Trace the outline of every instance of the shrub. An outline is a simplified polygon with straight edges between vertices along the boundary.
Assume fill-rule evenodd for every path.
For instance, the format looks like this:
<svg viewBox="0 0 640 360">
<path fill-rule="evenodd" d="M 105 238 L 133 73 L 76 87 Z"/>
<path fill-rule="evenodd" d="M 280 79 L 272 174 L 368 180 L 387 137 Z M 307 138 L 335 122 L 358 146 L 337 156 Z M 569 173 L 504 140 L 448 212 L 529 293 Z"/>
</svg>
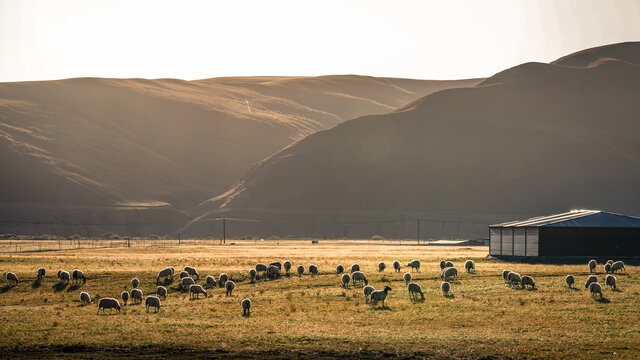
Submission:
<svg viewBox="0 0 640 360">
<path fill-rule="evenodd" d="M 371 240 L 385 240 L 385 238 L 380 235 L 376 235 L 372 236 Z"/>
<path fill-rule="evenodd" d="M 112 233 L 106 233 L 103 235 L 103 239 L 108 240 L 120 240 L 121 238 L 118 234 Z"/>
<path fill-rule="evenodd" d="M 78 234 L 73 234 L 75 235 L 72 235 L 68 237 L 67 236 L 67 240 L 78 240 L 82 239 L 82 236 Z"/>
</svg>

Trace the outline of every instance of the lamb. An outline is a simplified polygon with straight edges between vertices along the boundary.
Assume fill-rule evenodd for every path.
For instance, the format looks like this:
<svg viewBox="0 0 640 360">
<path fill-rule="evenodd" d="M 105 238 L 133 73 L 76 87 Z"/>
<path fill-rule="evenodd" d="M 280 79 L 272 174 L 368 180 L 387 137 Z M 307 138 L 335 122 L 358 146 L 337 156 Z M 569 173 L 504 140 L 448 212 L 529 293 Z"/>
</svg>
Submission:
<svg viewBox="0 0 640 360">
<path fill-rule="evenodd" d="M 147 296 L 145 300 L 146 313 L 147 312 L 148 314 L 149 308 L 150 307 L 154 307 L 156 313 L 158 312 L 161 306 L 160 300 L 158 297 L 154 296 Z"/>
<path fill-rule="evenodd" d="M 454 263 L 450 261 L 446 261 L 445 266 L 445 268 L 450 267 L 454 267 Z"/>
<path fill-rule="evenodd" d="M 16 274 L 12 272 L 8 272 L 6 275 L 6 280 L 8 284 L 14 283 L 17 285 L 19 282 L 18 278 Z"/>
<path fill-rule="evenodd" d="M 219 287 L 223 287 L 226 282 L 228 281 L 229 277 L 226 273 L 222 273 L 219 275 L 219 279 L 218 283 Z"/>
<path fill-rule="evenodd" d="M 299 265 L 297 268 L 297 272 L 299 277 L 304 273 L 305 269 L 303 265 Z"/>
<path fill-rule="evenodd" d="M 205 284 L 209 287 L 216 287 L 217 284 L 215 279 L 213 276 L 209 275 L 205 277 Z M 250 270 L 254 272 L 254 276 L 252 278 L 252 283 L 255 276 L 255 270 L 252 269 Z"/>
<path fill-rule="evenodd" d="M 387 296 L 388 292 L 388 291 L 392 290 L 389 286 L 385 286 L 383 290 L 379 290 L 373 291 L 370 295 L 372 306 L 374 306 L 380 301 L 382 302 L 382 306 L 384 309 L 384 302 Z"/>
<path fill-rule="evenodd" d="M 341 274 L 344 273 L 344 266 L 341 264 L 340 264 L 336 266 L 336 272 L 337 274 Z"/>
<path fill-rule="evenodd" d="M 72 277 L 74 281 L 75 285 L 76 284 L 81 280 L 82 280 L 84 285 L 86 282 L 86 278 L 84 274 L 81 270 L 77 269 L 74 269 L 72 273 Z"/>
<path fill-rule="evenodd" d="M 626 270 L 622 261 L 615 261 L 611 266 L 611 272 L 614 273 L 618 270 L 623 270 L 626 274 Z"/>
<path fill-rule="evenodd" d="M 254 283 L 256 279 L 257 273 L 254 268 L 249 270 L 250 282 L 253 283 Z"/>
<path fill-rule="evenodd" d="M 425 300 L 424 295 L 421 286 L 416 283 L 412 282 L 408 284 L 408 290 L 410 297 L 410 299 L 413 299 L 417 298 L 417 294 L 419 294 L 420 295 L 422 300 Z"/>
<path fill-rule="evenodd" d="M 269 264 L 269 268 L 270 266 L 274 266 L 278 267 L 279 270 L 282 270 L 282 263 L 278 261 L 277 262 L 273 262 Z"/>
<path fill-rule="evenodd" d="M 590 272 L 594 272 L 596 270 L 597 262 L 597 261 L 593 259 L 588 262 L 588 268 Z"/>
<path fill-rule="evenodd" d="M 318 275 L 318 266 L 313 264 L 310 264 L 309 267 L 309 273 L 312 275 Z"/>
<path fill-rule="evenodd" d="M 475 272 L 475 262 L 472 260 L 467 260 L 464 264 L 465 271 L 466 270 L 469 274 L 473 269 Z"/>
<path fill-rule="evenodd" d="M 101 309 L 103 310 L 103 314 L 105 313 L 105 309 L 109 309 L 111 315 L 111 309 L 116 309 L 119 314 L 121 310 L 121 306 L 117 299 L 111 298 L 103 298 L 99 300 L 99 305 L 97 315 Z"/>
<path fill-rule="evenodd" d="M 351 277 L 348 273 L 344 273 L 341 278 L 342 286 L 343 287 L 348 287 L 350 280 L 351 282 Z"/>
<path fill-rule="evenodd" d="M 140 283 L 139 279 L 138 278 L 134 278 L 131 280 L 131 284 L 134 289 L 138 287 Z"/>
<path fill-rule="evenodd" d="M 359 264 L 352 264 L 351 269 L 351 273 L 358 271 L 360 271 L 360 267 Z"/>
<path fill-rule="evenodd" d="M 445 281 L 441 283 L 441 291 L 442 291 L 444 296 L 447 296 L 449 293 L 451 289 L 451 287 L 450 283 Z"/>
<path fill-rule="evenodd" d="M 406 284 L 408 284 L 412 279 L 412 274 L 407 272 L 403 276 L 403 278 Z"/>
<path fill-rule="evenodd" d="M 142 303 L 143 296 L 143 292 L 139 289 L 133 289 L 130 294 L 134 304 L 138 303 Z"/>
<path fill-rule="evenodd" d="M 386 264 L 383 262 L 379 262 L 378 265 L 378 270 L 379 272 L 383 272 L 386 268 Z"/>
<path fill-rule="evenodd" d="M 180 286 L 183 291 L 187 289 L 190 285 L 195 284 L 195 281 L 190 277 L 186 277 L 181 280 L 181 284 Z"/>
<path fill-rule="evenodd" d="M 164 299 L 166 299 L 168 293 L 167 289 L 163 286 L 157 286 L 156 292 L 156 296 L 160 297 Z"/>
<path fill-rule="evenodd" d="M 517 285 L 522 283 L 521 277 L 520 274 L 519 274 L 515 272 L 510 272 L 508 275 L 508 285 L 511 286 Z"/>
<path fill-rule="evenodd" d="M 250 299 L 246 298 L 242 300 L 241 305 L 243 310 L 243 314 L 244 316 L 248 316 L 250 315 L 251 303 Z"/>
<path fill-rule="evenodd" d="M 441 271 L 445 269 L 444 268 L 446 267 L 446 262 L 445 260 L 441 260 L 439 264 Z"/>
<path fill-rule="evenodd" d="M 259 263 L 260 264 L 256 264 L 255 269 L 257 273 L 264 272 L 264 276 L 266 279 L 267 266 L 265 264 Z"/>
<path fill-rule="evenodd" d="M 91 301 L 90 295 L 86 292 L 85 293 L 84 291 L 80 293 L 80 300 L 83 306 L 84 305 L 88 305 Z"/>
<path fill-rule="evenodd" d="M 179 278 L 182 279 L 188 277 L 189 277 L 189 273 L 188 272 L 183 270 L 179 274 Z"/>
<path fill-rule="evenodd" d="M 364 282 L 365 285 L 368 285 L 368 281 L 364 273 L 360 271 L 357 271 L 351 274 L 353 286 L 356 286 L 357 281 Z"/>
<path fill-rule="evenodd" d="M 37 270 L 37 281 L 41 281 L 45 276 L 46 272 L 45 268 L 42 267 Z"/>
<path fill-rule="evenodd" d="M 71 279 L 70 273 L 64 270 L 60 270 L 58 273 L 59 282 L 63 282 L 66 281 L 67 285 L 70 281 L 70 277 Z"/>
<path fill-rule="evenodd" d="M 173 267 L 167 267 L 158 272 L 158 274 L 156 278 L 156 282 L 159 283 L 161 277 L 162 278 L 170 278 L 172 281 L 175 270 Z"/>
<path fill-rule="evenodd" d="M 374 291 L 375 291 L 374 287 L 368 285 L 363 288 L 363 292 L 365 299 L 366 304 L 369 300 L 370 294 Z"/>
<path fill-rule="evenodd" d="M 509 273 L 513 272 L 510 270 L 503 270 L 502 276 L 503 276 L 504 283 L 506 284 L 508 283 L 508 279 Z"/>
<path fill-rule="evenodd" d="M 598 294 L 599 294 L 601 299 L 603 298 L 602 290 L 602 286 L 597 282 L 594 282 L 589 285 L 589 290 L 591 297 L 595 299 L 595 295 Z"/>
<path fill-rule="evenodd" d="M 392 264 L 393 268 L 394 268 L 395 272 L 401 272 L 401 265 L 399 261 L 398 260 L 394 260 Z"/>
<path fill-rule="evenodd" d="M 526 276 L 522 276 L 521 281 L 522 288 L 525 288 L 527 284 L 528 285 L 531 286 L 531 289 L 535 289 L 535 284 L 534 280 L 531 276 L 525 275 Z"/>
<path fill-rule="evenodd" d="M 565 281 L 569 288 L 571 289 L 572 287 L 575 283 L 575 277 L 572 275 L 567 275 L 565 279 Z"/>
<path fill-rule="evenodd" d="M 277 277 L 280 276 L 280 270 L 277 266 L 273 265 L 269 265 L 268 272 L 267 271 L 268 277 L 272 279 Z"/>
<path fill-rule="evenodd" d="M 412 273 L 415 268 L 418 273 L 420 270 L 420 261 L 415 259 L 408 263 L 407 267 L 411 267 Z"/>
<path fill-rule="evenodd" d="M 611 287 L 610 288 L 611 290 L 615 290 L 617 287 L 617 280 L 615 276 L 613 275 L 607 275 L 605 279 L 605 286 Z"/>
<path fill-rule="evenodd" d="M 612 264 L 610 263 L 606 263 L 604 266 L 604 270 L 606 274 L 611 273 L 612 269 Z"/>
<path fill-rule="evenodd" d="M 199 298 L 199 294 L 204 294 L 205 298 L 207 298 L 207 293 L 201 285 L 196 284 L 192 284 L 191 286 L 190 284 L 189 291 L 190 298 L 191 300 L 194 296 L 194 294 L 196 298 Z"/>
<path fill-rule="evenodd" d="M 283 266 L 285 270 L 286 275 L 289 276 L 292 265 L 291 261 L 287 260 L 285 262 L 284 260 Z"/>
<path fill-rule="evenodd" d="M 454 267 L 447 267 L 442 271 L 441 275 L 441 279 L 445 281 L 449 281 L 449 279 L 457 280 L 458 273 L 456 268 Z"/>
<path fill-rule="evenodd" d="M 187 266 L 185 266 L 184 269 L 189 275 L 193 277 L 194 276 L 196 277 L 195 281 L 199 280 L 199 274 L 197 271 L 195 267 Z"/>
<path fill-rule="evenodd" d="M 126 306 L 128 301 L 130 297 L 130 296 L 129 292 L 125 291 L 124 290 L 121 294 L 121 297 L 123 301 L 124 305 L 125 306 Z"/>
<path fill-rule="evenodd" d="M 231 296 L 233 291 L 235 288 L 235 283 L 232 281 L 228 281 L 225 283 L 226 295 L 227 296 Z"/>
<path fill-rule="evenodd" d="M 597 282 L 598 280 L 596 275 L 590 275 L 587 279 L 585 283 L 585 288 L 589 288 L 590 284 L 593 283 Z"/>
</svg>

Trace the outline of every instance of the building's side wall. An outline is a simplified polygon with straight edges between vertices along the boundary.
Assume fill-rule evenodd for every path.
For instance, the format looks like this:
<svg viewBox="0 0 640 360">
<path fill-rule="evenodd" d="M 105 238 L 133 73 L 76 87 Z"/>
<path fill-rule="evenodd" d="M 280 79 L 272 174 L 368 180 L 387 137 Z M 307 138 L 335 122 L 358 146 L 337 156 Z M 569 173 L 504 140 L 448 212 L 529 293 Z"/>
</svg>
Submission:
<svg viewBox="0 0 640 360">
<path fill-rule="evenodd" d="M 501 254 L 504 255 L 513 255 L 513 228 L 510 228 L 506 227 L 508 228 L 503 228 L 501 229 L 502 233 L 502 250 Z"/>
<path fill-rule="evenodd" d="M 501 253 L 501 228 L 490 228 L 490 255 L 500 255 Z"/>
<path fill-rule="evenodd" d="M 514 243 L 513 255 L 518 256 L 525 256 L 525 228 L 519 227 L 521 228 L 514 228 L 513 233 L 514 231 L 514 239 L 513 243 Z"/>
<path fill-rule="evenodd" d="M 527 227 L 526 230 L 526 256 L 538 256 L 538 240 L 539 232 L 537 227 Z"/>
<path fill-rule="evenodd" d="M 621 257 L 640 256 L 640 228 L 592 228 L 586 227 L 582 228 L 566 227 L 568 228 L 552 227 L 541 227 L 539 230 L 539 256 L 591 256 L 598 257 L 617 256 Z"/>
</svg>

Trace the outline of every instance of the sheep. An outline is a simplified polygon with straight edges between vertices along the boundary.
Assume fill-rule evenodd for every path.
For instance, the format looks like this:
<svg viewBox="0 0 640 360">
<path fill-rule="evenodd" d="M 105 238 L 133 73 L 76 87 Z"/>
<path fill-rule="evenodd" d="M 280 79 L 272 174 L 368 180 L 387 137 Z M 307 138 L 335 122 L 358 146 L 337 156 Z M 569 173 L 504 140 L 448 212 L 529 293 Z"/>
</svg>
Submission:
<svg viewBox="0 0 640 360">
<path fill-rule="evenodd" d="M 472 260 L 467 260 L 466 262 L 465 260 L 464 266 L 465 270 L 469 273 L 473 270 L 475 271 L 475 262 Z"/>
<path fill-rule="evenodd" d="M 342 264 L 338 264 L 336 267 L 336 272 L 337 274 L 341 274 L 344 273 L 344 266 Z"/>
<path fill-rule="evenodd" d="M 384 309 L 384 302 L 387 296 L 388 292 L 388 291 L 392 290 L 389 286 L 385 286 L 384 290 L 379 290 L 373 291 L 370 295 L 372 306 L 374 306 L 380 301 L 382 302 L 382 306 Z"/>
<path fill-rule="evenodd" d="M 607 260 L 606 264 L 611 264 L 611 265 L 615 262 L 612 260 Z"/>
<path fill-rule="evenodd" d="M 137 303 L 142 303 L 143 296 L 143 292 L 139 289 L 132 289 L 130 294 L 132 299 L 135 305 Z"/>
<path fill-rule="evenodd" d="M 407 272 L 403 276 L 403 278 L 406 284 L 408 284 L 412 279 L 412 274 Z"/>
<path fill-rule="evenodd" d="M 186 277 L 181 280 L 181 284 L 180 286 L 183 291 L 186 290 L 187 290 L 190 285 L 195 284 L 195 281 L 190 277 Z"/>
<path fill-rule="evenodd" d="M 414 259 L 405 266 L 407 267 L 411 267 L 411 268 L 412 273 L 415 268 L 417 272 L 420 272 L 420 261 Z"/>
<path fill-rule="evenodd" d="M 179 278 L 182 279 L 188 277 L 189 277 L 189 273 L 188 272 L 183 270 L 179 274 Z"/>
<path fill-rule="evenodd" d="M 86 282 L 86 278 L 84 274 L 81 270 L 77 269 L 74 269 L 72 273 L 72 277 L 74 281 L 75 285 L 76 284 L 81 280 L 82 280 L 84 285 Z"/>
<path fill-rule="evenodd" d="M 575 284 L 575 277 L 572 275 L 567 275 L 565 279 L 565 282 L 568 286 L 571 289 L 574 284 Z"/>
<path fill-rule="evenodd" d="M 445 266 L 445 268 L 450 267 L 455 267 L 453 262 L 450 261 L 446 261 Z"/>
<path fill-rule="evenodd" d="M 221 287 L 223 287 L 226 282 L 228 281 L 229 277 L 226 273 L 221 273 L 219 276 L 218 286 Z"/>
<path fill-rule="evenodd" d="M 64 270 L 58 270 L 57 274 L 57 278 L 60 279 L 61 275 Z"/>
<path fill-rule="evenodd" d="M 594 272 L 596 270 L 597 262 L 597 261 L 593 259 L 588 262 L 588 268 L 590 272 Z"/>
<path fill-rule="evenodd" d="M 377 268 L 378 266 L 378 271 L 383 273 L 386 268 L 386 264 L 383 262 L 379 262 Z"/>
<path fill-rule="evenodd" d="M 154 307 L 156 313 L 158 312 L 161 306 L 160 300 L 158 297 L 154 296 L 147 296 L 145 300 L 145 305 L 147 314 L 149 311 L 149 307 Z"/>
<path fill-rule="evenodd" d="M 206 286 L 211 287 L 216 287 L 217 283 L 214 277 L 210 275 L 208 275 L 207 277 L 206 275 L 205 282 Z M 254 278 L 255 276 L 255 270 L 252 269 L 253 272 L 254 270 Z M 253 277 L 252 280 L 253 282 Z"/>
<path fill-rule="evenodd" d="M 304 273 L 305 269 L 303 265 L 299 265 L 297 268 L 297 272 L 299 277 Z"/>
<path fill-rule="evenodd" d="M 267 266 L 265 264 L 259 263 L 257 265 L 256 263 L 255 269 L 257 273 L 263 272 L 264 273 L 264 277 L 266 278 Z"/>
<path fill-rule="evenodd" d="M 193 277 L 194 276 L 196 277 L 195 281 L 198 281 L 199 279 L 199 274 L 196 269 L 195 267 L 187 266 L 185 266 L 184 269 L 189 275 Z"/>
<path fill-rule="evenodd" d="M 360 281 L 360 282 L 364 282 L 364 285 L 368 285 L 368 281 L 364 273 L 360 271 L 357 271 L 351 274 L 351 275 L 353 286 L 355 287 L 357 282 Z"/>
<path fill-rule="evenodd" d="M 270 265 L 267 272 L 269 278 L 272 279 L 277 277 L 280 276 L 280 270 L 277 266 L 273 265 Z"/>
<path fill-rule="evenodd" d="M 365 298 L 365 302 L 366 304 L 369 300 L 369 297 L 372 292 L 376 290 L 375 289 L 373 286 L 368 285 L 363 288 L 363 293 Z"/>
<path fill-rule="evenodd" d="M 167 289 L 163 286 L 157 286 L 156 292 L 156 296 L 160 297 L 164 299 L 166 299 L 168 293 Z"/>
<path fill-rule="evenodd" d="M 8 272 L 6 275 L 6 280 L 8 284 L 14 283 L 17 285 L 19 282 L 18 278 L 16 274 L 12 272 Z"/>
<path fill-rule="evenodd" d="M 445 260 L 441 260 L 439 264 L 441 271 L 445 269 L 444 268 L 446 267 L 446 262 Z"/>
<path fill-rule="evenodd" d="M 64 282 L 65 280 L 67 284 L 69 283 L 71 278 L 70 273 L 64 270 L 60 270 L 58 273 L 59 282 Z"/>
<path fill-rule="evenodd" d="M 446 296 L 448 295 L 451 289 L 451 285 L 450 283 L 445 281 L 446 282 L 442 282 L 440 287 L 442 292 L 443 292 L 443 295 Z"/>
<path fill-rule="evenodd" d="M 421 286 L 416 283 L 412 282 L 408 284 L 408 290 L 410 297 L 410 299 L 413 299 L 417 298 L 417 294 L 419 294 L 420 295 L 422 300 L 424 300 L 424 295 Z"/>
<path fill-rule="evenodd" d="M 251 269 L 249 270 L 250 282 L 253 283 L 254 283 L 256 279 L 257 273 L 255 269 Z"/>
<path fill-rule="evenodd" d="M 589 290 L 591 297 L 595 299 L 595 295 L 599 293 L 601 300 L 603 297 L 602 291 L 602 287 L 598 282 L 594 282 L 589 284 Z"/>
<path fill-rule="evenodd" d="M 285 262 L 284 260 L 283 266 L 285 270 L 286 275 L 289 276 L 292 265 L 291 261 L 287 260 Z"/>
<path fill-rule="evenodd" d="M 134 289 L 138 287 L 140 283 L 139 279 L 138 278 L 134 278 L 131 280 L 131 284 Z"/>
<path fill-rule="evenodd" d="M 282 263 L 278 261 L 274 262 L 273 262 L 268 265 L 270 266 L 274 266 L 278 267 L 279 270 L 282 270 Z"/>
<path fill-rule="evenodd" d="M 508 284 L 508 277 L 509 273 L 513 272 L 510 270 L 503 270 L 502 275 L 503 279 L 505 284 Z"/>
<path fill-rule="evenodd" d="M 310 264 L 309 267 L 309 273 L 312 275 L 318 275 L 318 266 L 313 264 Z"/>
<path fill-rule="evenodd" d="M 615 261 L 611 266 L 611 272 L 614 273 L 618 270 L 623 270 L 626 274 L 626 270 L 622 261 Z"/>
<path fill-rule="evenodd" d="M 190 298 L 191 300 L 194 296 L 194 294 L 196 298 L 199 298 L 199 294 L 204 294 L 205 298 L 207 298 L 207 293 L 201 285 L 196 284 L 192 284 L 191 286 L 190 284 L 189 291 Z"/>
<path fill-rule="evenodd" d="M 517 285 L 520 284 L 521 286 L 521 282 L 522 282 L 520 274 L 519 274 L 515 272 L 510 272 L 508 275 L 508 285 L 511 286 Z"/>
<path fill-rule="evenodd" d="M 615 276 L 613 275 L 607 275 L 605 279 L 605 286 L 606 286 L 610 287 L 611 290 L 613 290 L 617 288 L 617 280 Z"/>
<path fill-rule="evenodd" d="M 126 306 L 128 301 L 130 297 L 130 296 L 129 292 L 125 291 L 124 290 L 121 294 L 121 297 L 123 301 L 124 305 L 125 306 Z"/>
<path fill-rule="evenodd" d="M 399 261 L 398 260 L 394 260 L 392 264 L 393 268 L 394 268 L 395 272 L 401 272 L 401 265 Z"/>
<path fill-rule="evenodd" d="M 450 278 L 454 280 L 457 280 L 458 273 L 456 268 L 454 267 L 447 267 L 442 271 L 441 275 L 441 279 L 447 281 L 449 281 Z"/>
<path fill-rule="evenodd" d="M 226 295 L 227 296 L 231 296 L 233 291 L 235 288 L 235 283 L 232 281 L 228 281 L 225 283 Z"/>
<path fill-rule="evenodd" d="M 596 275 L 590 275 L 587 279 L 584 286 L 586 287 L 584 288 L 589 288 L 590 284 L 598 281 L 598 280 Z"/>
<path fill-rule="evenodd" d="M 604 270 L 606 274 L 611 273 L 612 269 L 612 264 L 608 263 L 607 262 L 604 266 Z"/>
<path fill-rule="evenodd" d="M 46 275 L 46 271 L 45 268 L 42 267 L 37 270 L 37 281 L 41 281 L 45 276 Z"/>
<path fill-rule="evenodd" d="M 531 286 L 531 289 L 535 289 L 535 284 L 534 280 L 531 276 L 525 275 L 523 277 L 522 275 L 521 282 L 522 288 L 525 288 L 527 284 L 528 285 Z"/>
<path fill-rule="evenodd" d="M 166 267 L 158 272 L 158 274 L 156 278 L 156 282 L 158 283 L 160 282 L 160 278 L 164 277 L 166 280 L 166 278 L 170 278 L 172 281 L 175 270 L 173 267 Z"/>
<path fill-rule="evenodd" d="M 83 291 L 83 292 L 80 293 L 80 300 L 82 304 L 82 305 L 86 305 L 90 303 L 91 301 L 90 295 L 88 293 Z"/>
<path fill-rule="evenodd" d="M 342 286 L 343 287 L 348 287 L 350 280 L 351 282 L 351 277 L 348 273 L 344 273 L 341 278 Z"/>
<path fill-rule="evenodd" d="M 99 305 L 97 314 L 100 314 L 99 313 L 101 309 L 103 310 L 103 314 L 105 313 L 105 309 L 109 309 L 111 315 L 111 310 L 115 308 L 118 312 L 119 314 L 121 310 L 121 306 L 117 299 L 111 298 L 103 298 L 99 300 Z"/>
<path fill-rule="evenodd" d="M 351 271 L 349 272 L 353 273 L 357 271 L 360 271 L 360 267 L 359 264 L 352 264 L 351 269 Z"/>
<path fill-rule="evenodd" d="M 241 305 L 241 306 L 243 310 L 243 316 L 248 316 L 250 315 L 251 303 L 250 299 L 246 298 L 242 300 Z"/>
</svg>

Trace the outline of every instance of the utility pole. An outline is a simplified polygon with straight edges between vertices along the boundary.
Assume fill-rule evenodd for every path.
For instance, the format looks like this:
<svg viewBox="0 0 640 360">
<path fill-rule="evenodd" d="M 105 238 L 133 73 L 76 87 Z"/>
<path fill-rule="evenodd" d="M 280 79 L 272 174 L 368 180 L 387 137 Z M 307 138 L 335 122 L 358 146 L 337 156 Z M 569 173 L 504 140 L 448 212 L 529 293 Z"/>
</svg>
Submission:
<svg viewBox="0 0 640 360">
<path fill-rule="evenodd" d="M 226 218 L 224 218 L 222 219 L 223 229 L 223 244 L 226 244 Z"/>
<path fill-rule="evenodd" d="M 417 240 L 419 246 L 420 243 L 420 220 L 418 217 L 417 222 Z"/>
</svg>

